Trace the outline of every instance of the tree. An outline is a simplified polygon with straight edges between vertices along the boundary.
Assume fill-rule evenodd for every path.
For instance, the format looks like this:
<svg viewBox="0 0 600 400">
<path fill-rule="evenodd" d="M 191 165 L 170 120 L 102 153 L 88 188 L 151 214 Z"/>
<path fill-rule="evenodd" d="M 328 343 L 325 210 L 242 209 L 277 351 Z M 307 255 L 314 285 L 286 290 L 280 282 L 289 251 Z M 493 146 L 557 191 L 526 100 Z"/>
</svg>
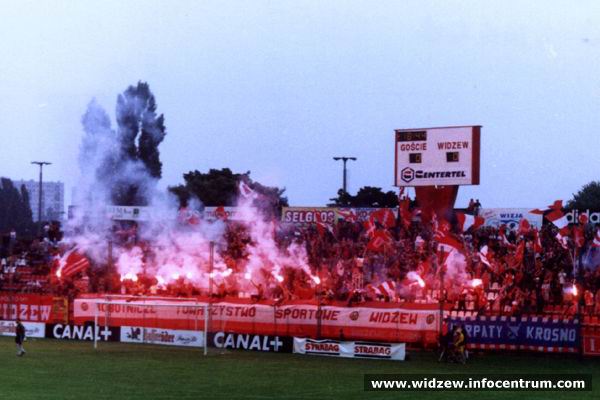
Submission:
<svg viewBox="0 0 600 400">
<path fill-rule="evenodd" d="M 567 208 L 582 210 L 590 209 L 591 210 L 600 210 L 600 181 L 592 181 L 592 182 L 585 184 L 573 197 L 567 204 Z"/>
<path fill-rule="evenodd" d="M 282 196 L 285 190 L 275 187 L 268 187 L 252 180 L 249 171 L 242 174 L 234 173 L 228 168 L 221 169 L 210 169 L 207 173 L 203 173 L 196 170 L 187 173 L 183 175 L 184 183 L 168 189 L 177 196 L 182 206 L 187 206 L 190 199 L 194 197 L 201 201 L 204 206 L 235 206 L 239 194 L 238 192 L 239 182 L 243 181 L 253 190 L 259 195 L 254 205 L 261 209 L 269 215 L 271 215 L 281 207 L 288 205 L 287 198 Z"/>
<path fill-rule="evenodd" d="M 20 234 L 29 234 L 33 232 L 32 212 L 29 202 L 29 194 L 23 185 L 20 191 L 15 187 L 10 179 L 6 178 L 0 178 L 0 232 L 7 232 L 13 230 Z"/>
<path fill-rule="evenodd" d="M 351 195 L 342 189 L 338 190 L 338 197 L 331 199 L 333 202 L 330 206 L 343 207 L 387 207 L 392 208 L 398 206 L 398 200 L 397 195 L 394 191 L 383 192 L 381 188 L 366 186 L 361 188 L 360 188 L 356 195 Z"/>
</svg>

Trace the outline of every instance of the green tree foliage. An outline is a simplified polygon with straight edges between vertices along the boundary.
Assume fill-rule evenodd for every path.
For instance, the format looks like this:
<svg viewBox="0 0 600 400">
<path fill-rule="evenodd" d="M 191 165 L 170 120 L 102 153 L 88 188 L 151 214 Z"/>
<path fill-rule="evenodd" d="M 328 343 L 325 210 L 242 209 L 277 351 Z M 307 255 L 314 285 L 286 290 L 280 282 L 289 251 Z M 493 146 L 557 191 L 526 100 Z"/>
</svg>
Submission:
<svg viewBox="0 0 600 400">
<path fill-rule="evenodd" d="M 182 206 L 187 206 L 190 199 L 195 197 L 205 206 L 235 206 L 239 196 L 238 189 L 240 181 L 244 181 L 248 186 L 258 194 L 256 199 L 254 205 L 261 209 L 269 215 L 278 211 L 280 207 L 288 205 L 288 199 L 282 196 L 285 190 L 275 187 L 268 187 L 252 180 L 249 171 L 242 174 L 234 173 L 228 168 L 221 169 L 210 169 L 206 174 L 195 170 L 182 175 L 185 183 L 168 189 L 178 197 Z"/>
<path fill-rule="evenodd" d="M 584 185 L 573 197 L 567 204 L 567 208 L 582 210 L 588 209 L 593 210 L 600 210 L 600 181 L 593 181 L 589 183 Z"/>
<path fill-rule="evenodd" d="M 336 198 L 331 199 L 333 203 L 330 206 L 345 207 L 388 207 L 392 208 L 398 206 L 398 200 L 397 195 L 394 191 L 383 192 L 381 188 L 366 186 L 361 188 L 360 188 L 356 195 L 352 195 L 340 189 Z"/>
<path fill-rule="evenodd" d="M 6 178 L 0 178 L 0 232 L 8 232 L 14 229 L 18 234 L 31 234 L 34 228 L 32 218 L 32 213 L 29 202 L 29 195 L 24 185 L 19 190 L 15 188 L 11 180 Z"/>
</svg>

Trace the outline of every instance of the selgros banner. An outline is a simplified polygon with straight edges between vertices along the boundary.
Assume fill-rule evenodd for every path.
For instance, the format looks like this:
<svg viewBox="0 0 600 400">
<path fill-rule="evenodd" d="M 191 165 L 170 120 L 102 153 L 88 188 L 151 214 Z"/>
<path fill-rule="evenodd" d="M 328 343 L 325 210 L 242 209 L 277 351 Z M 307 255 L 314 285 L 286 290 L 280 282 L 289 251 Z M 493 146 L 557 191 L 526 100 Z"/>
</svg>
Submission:
<svg viewBox="0 0 600 400">
<path fill-rule="evenodd" d="M 74 340 L 93 341 L 95 336 L 98 341 L 105 341 L 118 342 L 120 339 L 120 327 L 100 326 L 101 325 L 94 327 L 94 324 L 76 325 L 52 324 L 46 324 L 45 335 L 46 338 L 60 339 L 65 340 Z"/>
<path fill-rule="evenodd" d="M 25 329 L 25 336 L 32 338 L 45 338 L 45 323 L 26 322 L 22 322 Z M 0 336 L 16 336 L 16 321 L 0 321 Z"/>
<path fill-rule="evenodd" d="M 293 341 L 291 337 L 286 337 L 251 334 L 245 334 L 230 332 L 217 332 L 209 335 L 209 344 L 214 347 L 225 349 L 235 349 L 250 350 L 268 352 L 280 352 L 291 353 L 293 349 Z"/>
<path fill-rule="evenodd" d="M 546 317 L 482 317 L 460 319 L 454 317 L 450 321 L 450 325 L 463 325 L 467 335 L 468 344 L 479 345 L 484 345 L 479 347 L 485 348 L 485 345 L 505 346 L 510 349 L 523 348 L 537 348 L 543 351 L 554 351 L 554 348 L 579 348 L 579 325 L 578 320 Z"/>
<path fill-rule="evenodd" d="M 300 338 L 294 337 L 294 353 L 314 355 L 319 355 L 334 356 L 350 358 L 369 358 L 374 359 L 405 360 L 405 343 L 385 343 L 363 342 L 348 341 L 326 340 L 318 340 L 306 338 Z"/>
<path fill-rule="evenodd" d="M 177 346 L 200 347 L 204 347 L 204 333 L 200 331 L 162 329 L 126 326 L 120 327 L 120 342 L 135 343 L 153 344 Z"/>
<path fill-rule="evenodd" d="M 528 211 L 534 208 L 529 209 L 523 208 L 488 208 L 480 210 L 479 215 L 485 218 L 485 225 L 488 226 L 498 227 L 502 225 L 506 225 L 508 229 L 514 230 L 519 228 L 519 223 L 522 219 L 526 219 L 532 227 L 539 229 L 542 227 L 543 220 L 543 216 L 538 214 L 533 214 Z"/>
<path fill-rule="evenodd" d="M 0 294 L 0 319 L 7 320 L 13 320 L 20 319 L 21 321 L 38 322 L 46 322 L 51 319 L 51 315 L 53 300 L 53 296 L 30 294 Z"/>
<path fill-rule="evenodd" d="M 282 207 L 282 217 L 281 221 L 285 223 L 300 224 L 308 224 L 315 223 L 319 221 L 324 223 L 331 224 L 336 223 L 337 217 L 336 208 L 326 207 Z"/>
<path fill-rule="evenodd" d="M 274 336 L 316 336 L 319 320 L 322 337 L 336 337 L 342 336 L 358 340 L 367 340 L 391 342 L 436 342 L 439 319 L 438 304 L 416 304 L 370 303 L 355 307 L 324 305 L 320 309 L 314 304 L 296 303 L 280 305 L 253 303 L 241 300 L 237 301 L 225 301 L 211 304 L 212 329 L 223 331 Z M 137 300 L 131 297 L 126 304 L 98 304 L 98 316 L 100 326 L 106 323 L 110 326 L 136 326 L 168 329 L 203 330 L 205 301 L 191 302 L 172 300 Z M 76 324 L 94 321 L 95 301 L 103 301 L 102 298 L 81 297 L 74 301 L 74 319 Z"/>
</svg>

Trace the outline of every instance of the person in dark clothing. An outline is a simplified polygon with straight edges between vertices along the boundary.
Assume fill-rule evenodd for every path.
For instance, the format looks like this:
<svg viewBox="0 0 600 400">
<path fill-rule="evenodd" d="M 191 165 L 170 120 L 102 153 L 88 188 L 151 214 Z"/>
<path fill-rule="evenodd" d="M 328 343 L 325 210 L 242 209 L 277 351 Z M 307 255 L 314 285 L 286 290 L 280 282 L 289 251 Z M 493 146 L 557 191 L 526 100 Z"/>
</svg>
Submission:
<svg viewBox="0 0 600 400">
<path fill-rule="evenodd" d="M 15 334 L 16 332 L 15 340 L 17 348 L 17 356 L 21 356 L 25 355 L 26 352 L 23 347 L 23 343 L 25 339 L 25 328 L 19 319 L 16 322 L 16 327 Z"/>
</svg>

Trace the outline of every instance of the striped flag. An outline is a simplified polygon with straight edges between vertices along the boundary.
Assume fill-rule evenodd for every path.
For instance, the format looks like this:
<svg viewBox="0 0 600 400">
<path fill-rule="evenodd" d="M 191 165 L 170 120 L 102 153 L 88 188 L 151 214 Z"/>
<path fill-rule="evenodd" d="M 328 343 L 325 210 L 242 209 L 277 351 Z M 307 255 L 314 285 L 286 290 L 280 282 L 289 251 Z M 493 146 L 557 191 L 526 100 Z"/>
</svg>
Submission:
<svg viewBox="0 0 600 400">
<path fill-rule="evenodd" d="M 78 252 L 76 247 L 75 247 L 63 255 L 60 259 L 58 268 L 56 274 L 57 278 L 67 278 L 85 270 L 90 267 L 90 263 L 86 256 Z"/>
<path fill-rule="evenodd" d="M 561 229 L 565 228 L 569 223 L 568 219 L 560 209 L 556 209 L 547 215 L 546 214 L 546 219 L 551 222 L 557 227 Z"/>
<path fill-rule="evenodd" d="M 489 267 L 491 267 L 491 254 L 489 253 L 489 249 L 487 245 L 485 245 L 480 249 L 479 254 L 480 259 L 482 263 L 483 263 Z"/>
<path fill-rule="evenodd" d="M 468 231 L 471 227 L 475 230 L 484 224 L 485 220 L 483 217 L 466 214 L 457 211 L 456 215 L 458 222 L 459 227 L 461 228 L 462 232 Z"/>
<path fill-rule="evenodd" d="M 376 286 L 372 285 L 371 284 L 367 285 L 367 289 L 371 290 L 373 292 L 377 295 L 387 297 L 391 299 L 395 297 L 396 289 L 397 286 L 395 282 L 388 280 Z"/>
<path fill-rule="evenodd" d="M 594 238 L 592 243 L 592 247 L 598 248 L 599 246 L 600 248 L 600 230 L 597 230 Z"/>
</svg>

